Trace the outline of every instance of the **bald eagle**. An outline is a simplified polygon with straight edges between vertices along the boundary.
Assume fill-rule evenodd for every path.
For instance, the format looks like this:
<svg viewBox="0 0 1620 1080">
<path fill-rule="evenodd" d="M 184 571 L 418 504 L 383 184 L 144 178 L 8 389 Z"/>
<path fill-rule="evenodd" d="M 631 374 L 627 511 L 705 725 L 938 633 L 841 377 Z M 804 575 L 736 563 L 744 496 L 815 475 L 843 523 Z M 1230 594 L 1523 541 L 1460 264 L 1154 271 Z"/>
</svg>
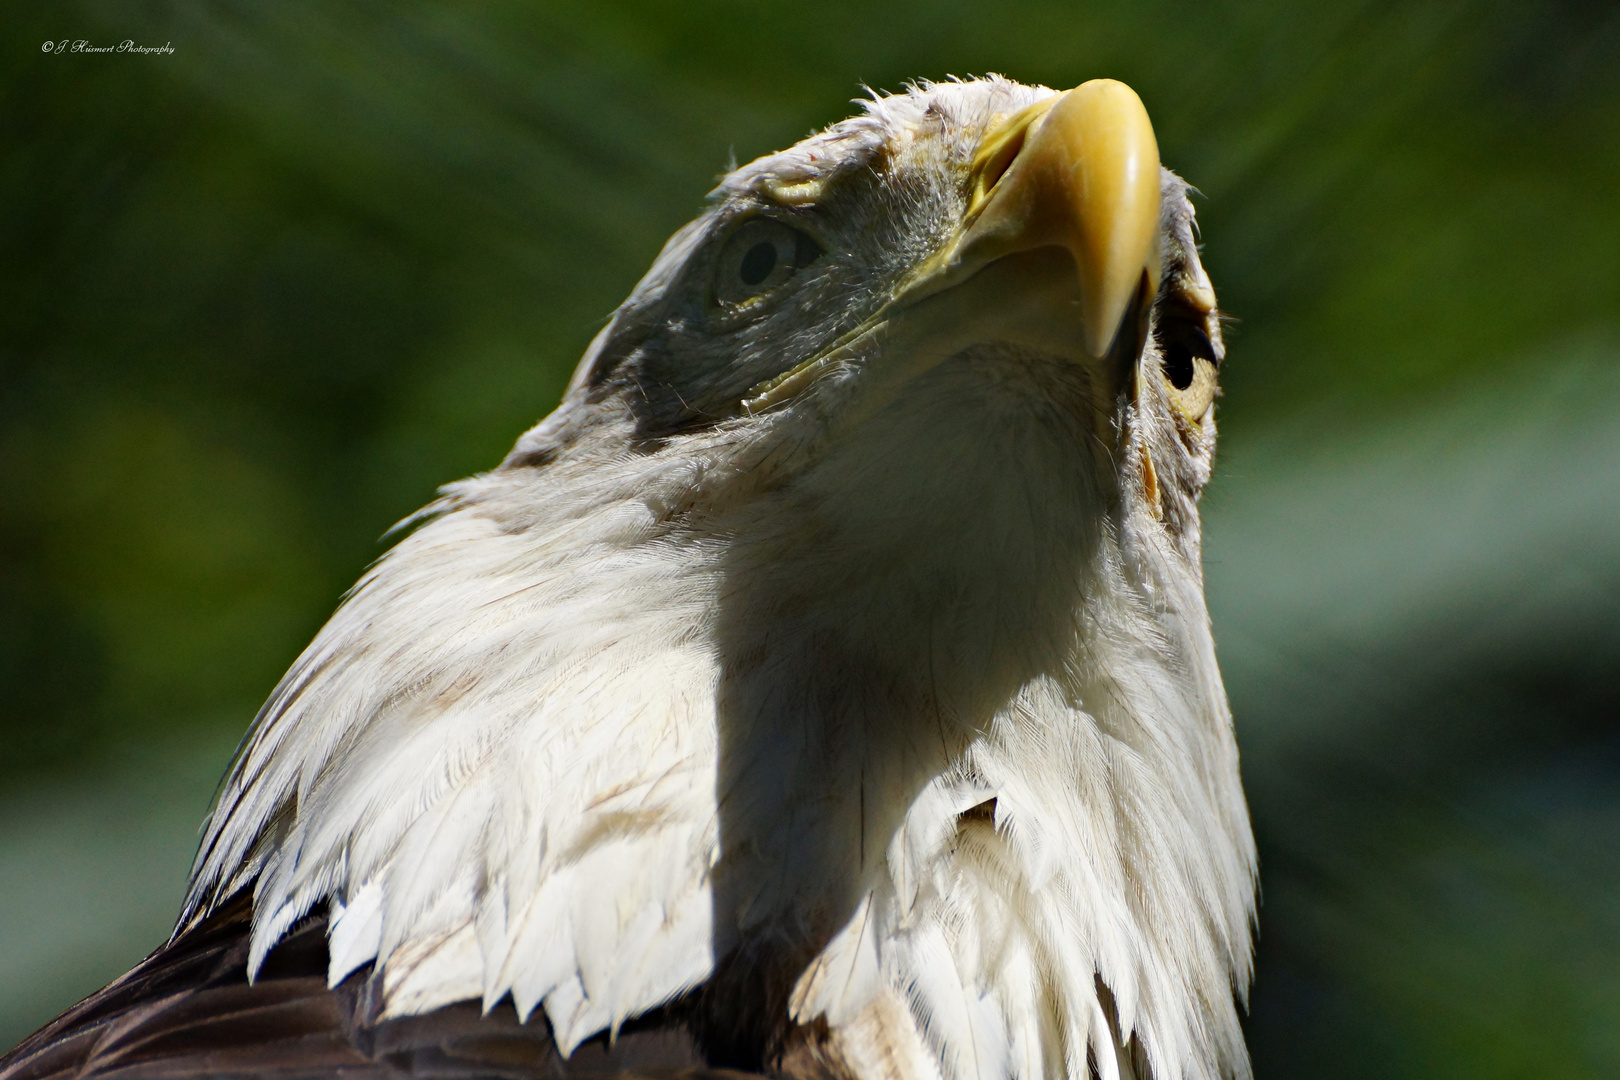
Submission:
<svg viewBox="0 0 1620 1080">
<path fill-rule="evenodd" d="M 701 216 L 676 233 L 585 354 L 562 403 L 492 471 L 448 486 L 358 584 L 271 694 L 231 766 L 205 829 L 174 937 L 128 974 L 54 1021 L 0 1061 L 0 1077 L 528 1076 L 739 1071 L 806 1080 L 1199 1080 L 1250 1075 L 1237 1010 L 1250 978 L 1256 859 L 1202 587 L 1198 497 L 1210 474 L 1221 329 L 1184 182 L 1163 168 L 1143 104 L 1124 84 L 1100 79 L 1063 93 L 989 78 L 917 85 L 723 179 Z"/>
</svg>

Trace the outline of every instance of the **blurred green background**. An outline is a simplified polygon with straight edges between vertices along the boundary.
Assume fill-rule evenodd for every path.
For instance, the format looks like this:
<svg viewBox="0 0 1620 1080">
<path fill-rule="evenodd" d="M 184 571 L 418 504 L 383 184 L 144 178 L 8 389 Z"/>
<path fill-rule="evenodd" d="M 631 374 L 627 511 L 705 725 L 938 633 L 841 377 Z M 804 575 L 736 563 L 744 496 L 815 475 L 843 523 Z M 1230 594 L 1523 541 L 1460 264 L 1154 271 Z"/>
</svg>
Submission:
<svg viewBox="0 0 1620 1080">
<path fill-rule="evenodd" d="M 5 5 L 0 135 L 0 1043 L 8 1044 L 136 960 L 165 936 L 214 782 L 260 700 L 398 521 L 449 480 L 496 463 L 520 431 L 552 407 L 583 345 L 723 169 L 846 115 L 859 88 L 992 70 L 1061 87 L 1106 74 L 1136 86 L 1154 116 L 1164 159 L 1198 186 L 1207 264 L 1232 314 L 1220 471 L 1205 503 L 1210 598 L 1242 740 L 1265 882 L 1250 1034 L 1260 1077 L 1620 1077 L 1620 200 L 1620 8 L 1611 3 L 1244 3 L 749 2 L 157 3 L 68 2 Z M 173 44 L 173 55 L 49 55 L 41 42 Z"/>
</svg>

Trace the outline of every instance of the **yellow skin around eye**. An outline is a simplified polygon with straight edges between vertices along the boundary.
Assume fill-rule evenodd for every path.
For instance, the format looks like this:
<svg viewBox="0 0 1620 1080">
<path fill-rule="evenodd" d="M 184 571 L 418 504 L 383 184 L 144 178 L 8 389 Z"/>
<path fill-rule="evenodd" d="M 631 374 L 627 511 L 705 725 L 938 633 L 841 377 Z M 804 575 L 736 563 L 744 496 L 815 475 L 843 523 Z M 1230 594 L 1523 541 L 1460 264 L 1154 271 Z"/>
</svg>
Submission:
<svg viewBox="0 0 1620 1080">
<path fill-rule="evenodd" d="M 1194 357 L 1193 380 L 1186 389 L 1179 389 L 1165 376 L 1165 385 L 1172 402 L 1185 418 L 1195 425 L 1201 424 L 1213 401 L 1217 386 L 1216 368 L 1211 362 L 1201 357 Z"/>
</svg>

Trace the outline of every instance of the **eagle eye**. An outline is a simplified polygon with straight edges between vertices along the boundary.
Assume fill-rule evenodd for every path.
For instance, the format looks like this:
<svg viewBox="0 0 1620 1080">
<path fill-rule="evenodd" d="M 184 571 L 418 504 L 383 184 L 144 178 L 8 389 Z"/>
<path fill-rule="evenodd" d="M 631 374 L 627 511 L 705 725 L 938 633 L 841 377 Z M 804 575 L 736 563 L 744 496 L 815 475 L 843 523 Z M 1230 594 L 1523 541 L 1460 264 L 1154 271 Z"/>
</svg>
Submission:
<svg viewBox="0 0 1620 1080">
<path fill-rule="evenodd" d="M 1187 417 L 1195 423 L 1201 421 L 1215 397 L 1220 356 L 1208 333 L 1191 318 L 1171 317 L 1160 322 L 1159 333 L 1162 372 L 1172 400 Z"/>
<path fill-rule="evenodd" d="M 814 261 L 824 252 L 818 243 L 804 232 L 773 219 L 760 217 L 747 220 L 737 227 L 726 240 L 716 263 L 711 289 L 713 301 L 721 307 L 738 308 L 771 292 Z"/>
</svg>

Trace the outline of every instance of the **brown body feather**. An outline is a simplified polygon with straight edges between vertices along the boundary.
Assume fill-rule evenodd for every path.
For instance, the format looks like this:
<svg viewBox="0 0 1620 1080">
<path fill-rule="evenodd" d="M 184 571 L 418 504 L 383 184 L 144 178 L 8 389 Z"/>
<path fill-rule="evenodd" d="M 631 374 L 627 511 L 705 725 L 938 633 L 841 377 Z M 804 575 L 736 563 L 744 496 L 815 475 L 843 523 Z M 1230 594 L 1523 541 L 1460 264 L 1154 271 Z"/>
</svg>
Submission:
<svg viewBox="0 0 1620 1080">
<path fill-rule="evenodd" d="M 580 1077 L 637 1077 L 697 1080 L 747 1080 L 754 1074 L 709 1068 L 681 1020 L 661 1011 L 628 1026 L 610 1047 L 603 1039 L 590 1040 L 565 1061 L 542 1014 L 522 1025 L 508 1001 L 484 1015 L 475 1001 L 416 1016 L 379 1021 L 380 1000 L 368 966 L 331 990 L 326 986 L 326 917 L 313 917 L 283 939 L 252 984 L 246 978 L 251 904 L 244 894 L 189 932 L 163 946 L 119 980 L 76 1005 L 0 1059 L 0 1080 L 49 1080 L 96 1077 L 123 1080 L 164 1080 L 197 1077 L 254 1077 L 268 1080 L 405 1077 L 541 1077 L 558 1080 Z"/>
</svg>

